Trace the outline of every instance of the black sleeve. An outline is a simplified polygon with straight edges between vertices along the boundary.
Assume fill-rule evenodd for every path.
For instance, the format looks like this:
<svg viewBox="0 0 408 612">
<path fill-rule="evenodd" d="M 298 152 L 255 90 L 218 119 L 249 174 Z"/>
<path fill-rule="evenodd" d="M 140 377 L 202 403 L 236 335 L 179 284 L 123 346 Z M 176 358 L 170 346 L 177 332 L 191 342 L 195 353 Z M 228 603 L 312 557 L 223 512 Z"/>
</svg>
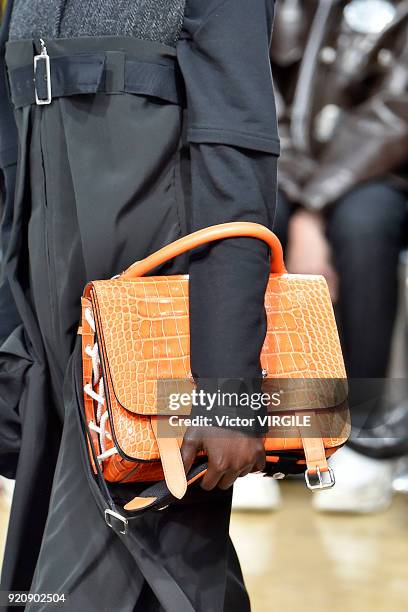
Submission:
<svg viewBox="0 0 408 612">
<path fill-rule="evenodd" d="M 274 3 L 270 0 L 187 0 L 184 27 L 178 46 L 178 61 L 186 85 L 188 123 L 187 132 L 191 155 L 192 207 L 192 230 L 219 223 L 239 220 L 256 222 L 272 227 L 276 201 L 276 171 L 279 146 L 269 53 Z M 264 296 L 269 270 L 268 248 L 257 239 L 237 238 L 217 243 L 194 254 L 190 262 L 191 363 L 193 376 L 205 385 L 204 379 L 212 379 L 208 387 L 214 388 L 214 379 L 259 379 L 261 373 L 259 357 L 266 331 Z"/>
<path fill-rule="evenodd" d="M 6 7 L 3 20 L 0 26 L 0 169 L 17 162 L 18 146 L 18 135 L 11 103 L 9 98 L 6 80 L 5 51 L 5 46 L 8 36 L 8 28 L 11 16 L 13 2 L 9 1 Z"/>
</svg>

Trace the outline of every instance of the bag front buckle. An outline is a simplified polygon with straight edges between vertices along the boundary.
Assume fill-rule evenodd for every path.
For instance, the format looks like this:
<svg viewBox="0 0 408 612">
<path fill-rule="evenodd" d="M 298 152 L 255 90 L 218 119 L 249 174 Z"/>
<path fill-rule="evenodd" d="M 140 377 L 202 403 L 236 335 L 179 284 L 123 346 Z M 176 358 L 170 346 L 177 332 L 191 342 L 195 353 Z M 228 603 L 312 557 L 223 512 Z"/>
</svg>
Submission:
<svg viewBox="0 0 408 612">
<path fill-rule="evenodd" d="M 125 517 L 114 511 L 110 509 L 105 509 L 105 521 L 108 526 L 115 531 L 117 531 L 116 530 L 112 523 L 112 518 L 119 521 L 123 524 L 123 529 L 118 532 L 126 536 L 127 532 L 128 524 L 128 519 Z"/>
<path fill-rule="evenodd" d="M 50 65 L 50 60 L 44 40 L 40 38 L 41 47 L 42 49 L 41 54 L 34 56 L 34 82 L 35 100 L 37 105 L 47 105 L 51 104 L 52 100 L 51 72 Z M 44 69 L 43 78 L 46 84 L 46 97 L 40 97 L 37 86 L 37 73 L 39 66 L 40 62 L 44 62 Z"/>
<path fill-rule="evenodd" d="M 309 468 L 305 473 L 305 479 L 307 487 L 311 490 L 318 490 L 327 489 L 333 487 L 335 483 L 335 479 L 333 470 L 329 466 L 327 471 L 322 472 L 318 466 L 315 473 L 310 473 Z M 317 482 L 313 483 L 311 481 L 311 477 L 317 479 Z M 329 478 L 325 479 L 323 475 L 327 474 Z"/>
</svg>

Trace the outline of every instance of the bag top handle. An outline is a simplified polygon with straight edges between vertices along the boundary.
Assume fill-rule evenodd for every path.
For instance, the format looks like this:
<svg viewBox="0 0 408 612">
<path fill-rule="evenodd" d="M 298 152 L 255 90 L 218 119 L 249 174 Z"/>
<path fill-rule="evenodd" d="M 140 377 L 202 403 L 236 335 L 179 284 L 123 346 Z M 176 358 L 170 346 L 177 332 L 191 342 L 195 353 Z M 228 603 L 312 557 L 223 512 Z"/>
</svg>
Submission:
<svg viewBox="0 0 408 612">
<path fill-rule="evenodd" d="M 267 243 L 271 251 L 271 258 L 270 269 L 272 274 L 285 274 L 286 270 L 283 259 L 283 255 L 281 243 L 275 234 L 266 227 L 260 224 L 251 222 L 230 222 L 211 226 L 197 231 L 179 239 L 165 246 L 142 260 L 136 262 L 132 265 L 120 275 L 122 279 L 130 279 L 143 276 L 158 266 L 186 252 L 208 243 L 227 238 L 244 237 L 251 237 L 259 239 Z"/>
</svg>

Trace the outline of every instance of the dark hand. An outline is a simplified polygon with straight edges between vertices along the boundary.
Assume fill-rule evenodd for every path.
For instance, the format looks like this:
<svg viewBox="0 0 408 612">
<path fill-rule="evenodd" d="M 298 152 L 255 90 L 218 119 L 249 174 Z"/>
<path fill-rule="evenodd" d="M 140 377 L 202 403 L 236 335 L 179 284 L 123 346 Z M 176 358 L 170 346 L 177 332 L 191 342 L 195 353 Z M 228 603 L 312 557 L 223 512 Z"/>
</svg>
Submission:
<svg viewBox="0 0 408 612">
<path fill-rule="evenodd" d="M 251 472 L 262 471 L 265 465 L 265 453 L 263 439 L 248 435 L 242 432 L 222 429 L 217 429 L 213 427 L 190 427 L 185 434 L 181 450 L 186 474 L 189 471 L 199 451 L 203 450 L 208 457 L 208 469 L 201 482 L 201 487 L 206 490 L 211 490 L 217 486 L 222 489 L 227 489 L 232 486 L 236 479 Z"/>
</svg>

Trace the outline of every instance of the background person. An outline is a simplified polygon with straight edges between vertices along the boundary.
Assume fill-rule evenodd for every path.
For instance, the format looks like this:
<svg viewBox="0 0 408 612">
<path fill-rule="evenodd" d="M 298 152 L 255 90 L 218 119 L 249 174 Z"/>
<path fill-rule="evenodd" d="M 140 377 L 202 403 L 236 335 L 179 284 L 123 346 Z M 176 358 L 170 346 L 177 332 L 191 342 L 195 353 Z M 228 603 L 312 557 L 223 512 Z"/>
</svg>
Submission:
<svg viewBox="0 0 408 612">
<path fill-rule="evenodd" d="M 283 3 L 276 24 L 276 35 L 271 46 L 271 56 L 280 102 L 280 128 L 284 151 L 280 168 L 280 197 L 275 228 L 287 244 L 287 267 L 293 272 L 323 273 L 327 279 L 335 302 L 348 376 L 352 379 L 386 377 L 398 292 L 398 260 L 406 235 L 407 192 L 406 169 L 408 150 L 408 8 L 406 3 L 371 0 L 353 0 L 349 2 L 319 2 L 311 9 L 312 3 Z M 389 463 L 371 460 L 346 449 L 334 459 L 338 485 L 326 495 L 314 496 L 317 507 L 324 509 L 380 509 L 390 502 L 392 471 Z M 293 28 L 294 21 L 288 18 L 292 10 L 304 17 L 296 35 L 288 36 L 288 26 Z M 283 78 L 289 68 L 294 79 Z"/>
<path fill-rule="evenodd" d="M 327 279 L 336 310 L 348 376 L 353 379 L 386 377 L 398 292 L 398 259 L 407 235 L 408 89 L 408 6 L 406 2 L 385 0 L 315 1 L 282 0 L 278 5 L 271 48 L 271 60 L 276 94 L 282 152 L 279 164 L 279 196 L 274 228 L 284 245 L 288 270 L 293 273 L 323 274 Z M 312 496 L 316 506 L 322 509 L 366 511 L 385 508 L 391 501 L 392 466 L 389 462 L 373 460 L 346 448 L 332 458 L 336 474 L 336 488 Z M 279 500 L 275 485 L 251 476 L 235 488 L 234 501 L 236 506 L 247 505 L 250 497 L 243 487 L 251 480 L 260 505 L 276 504 Z"/>
</svg>

